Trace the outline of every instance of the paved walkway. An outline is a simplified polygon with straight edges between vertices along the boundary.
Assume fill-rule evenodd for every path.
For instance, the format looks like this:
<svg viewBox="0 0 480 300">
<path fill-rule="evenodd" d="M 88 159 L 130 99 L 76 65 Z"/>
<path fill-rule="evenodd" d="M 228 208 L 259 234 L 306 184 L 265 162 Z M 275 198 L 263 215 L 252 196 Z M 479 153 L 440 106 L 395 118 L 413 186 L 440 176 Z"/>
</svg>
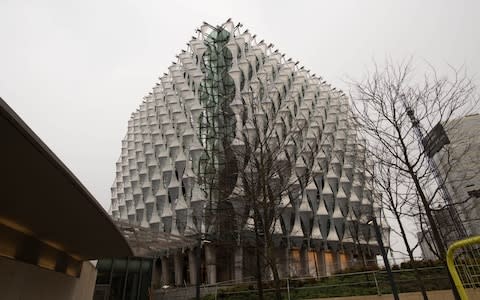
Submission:
<svg viewBox="0 0 480 300">
<path fill-rule="evenodd" d="M 315 300 L 379 300 L 394 300 L 393 296 L 390 294 L 388 295 L 384 295 L 378 296 L 374 295 L 362 296 L 346 297 L 324 298 L 319 298 Z M 431 291 L 427 292 L 429 300 L 454 300 L 451 290 L 441 290 L 437 291 Z M 420 292 L 413 292 L 409 293 L 403 293 L 399 294 L 400 300 L 424 300 Z M 469 297 L 469 300 L 475 300 L 480 299 L 480 289 L 467 289 L 467 293 Z"/>
</svg>

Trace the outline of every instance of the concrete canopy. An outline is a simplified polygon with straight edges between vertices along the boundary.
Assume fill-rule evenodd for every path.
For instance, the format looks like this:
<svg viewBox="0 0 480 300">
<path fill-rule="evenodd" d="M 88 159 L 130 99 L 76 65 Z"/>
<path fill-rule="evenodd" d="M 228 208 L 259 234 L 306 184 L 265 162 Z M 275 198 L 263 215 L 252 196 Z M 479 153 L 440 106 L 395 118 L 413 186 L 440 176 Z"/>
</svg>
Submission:
<svg viewBox="0 0 480 300">
<path fill-rule="evenodd" d="M 158 256 L 162 251 L 167 250 L 183 249 L 192 248 L 196 246 L 198 242 L 198 237 L 186 237 L 163 232 L 155 231 L 150 228 L 147 228 L 131 224 L 125 221 L 115 220 L 115 223 L 127 240 L 134 253 L 135 256 L 144 257 L 151 257 Z"/>
<path fill-rule="evenodd" d="M 79 261 L 110 257 L 121 257 L 133 255 L 127 242 L 102 207 L 74 175 L 21 119 L 0 97 L 0 130 L 1 144 L 0 149 L 1 165 L 0 186 L 2 193 L 0 200 L 0 239 L 9 240 L 12 247 L 3 251 L 2 255 L 38 264 L 45 249 L 56 255 L 58 270 L 58 257 L 62 256 Z"/>
</svg>

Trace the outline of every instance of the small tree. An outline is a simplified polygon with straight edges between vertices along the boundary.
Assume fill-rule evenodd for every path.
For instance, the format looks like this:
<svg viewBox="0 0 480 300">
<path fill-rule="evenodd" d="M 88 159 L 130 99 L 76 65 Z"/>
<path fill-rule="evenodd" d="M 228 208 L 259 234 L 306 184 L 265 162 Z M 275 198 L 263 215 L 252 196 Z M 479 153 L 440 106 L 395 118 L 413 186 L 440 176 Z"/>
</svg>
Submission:
<svg viewBox="0 0 480 300">
<path fill-rule="evenodd" d="M 364 81 L 354 83 L 354 105 L 357 115 L 357 120 L 373 146 L 370 154 L 376 163 L 395 171 L 393 175 L 408 179 L 407 189 L 412 185 L 415 197 L 404 198 L 414 201 L 416 205 L 410 205 L 418 208 L 417 215 L 419 221 L 427 221 L 440 259 L 445 260 L 446 246 L 434 214 L 434 207 L 443 201 L 437 194 L 443 190 L 445 178 L 441 179 L 435 186 L 431 183 L 439 177 L 432 171 L 430 158 L 419 140 L 422 135 L 429 131 L 437 124 L 447 124 L 453 118 L 462 116 L 476 105 L 478 99 L 475 93 L 475 86 L 462 70 L 452 69 L 453 76 L 446 76 L 440 77 L 432 67 L 420 80 L 414 77 L 411 60 L 405 63 L 395 64 L 391 62 L 387 62 L 384 68 L 379 68 L 376 64 L 374 71 L 366 77 Z"/>
<path fill-rule="evenodd" d="M 224 163 L 223 174 L 215 173 L 209 185 L 212 191 L 218 195 L 218 202 L 207 204 L 205 216 L 209 216 L 208 223 L 217 229 L 211 231 L 221 236 L 220 240 L 244 245 L 251 244 L 255 252 L 256 265 L 255 270 L 260 299 L 263 299 L 263 281 L 267 272 L 272 276 L 275 288 L 275 297 L 281 300 L 281 282 L 278 268 L 279 262 L 275 249 L 283 238 L 283 233 L 280 218 L 286 206 L 290 206 L 290 199 L 295 199 L 301 196 L 301 189 L 306 187 L 310 181 L 310 172 L 320 141 L 319 135 L 313 128 L 309 111 L 298 109 L 293 101 L 282 100 L 293 93 L 293 68 L 297 68 L 293 62 L 285 62 L 283 68 L 292 76 L 289 89 L 270 78 L 258 78 L 260 82 L 250 87 L 249 91 L 242 91 L 242 100 L 236 99 L 226 107 L 219 113 L 225 115 L 224 120 L 235 118 L 233 141 L 228 143 L 221 142 L 221 151 L 214 153 L 218 160 Z M 306 80 L 306 71 L 302 71 L 303 75 L 298 77 Z M 230 231 L 231 226 L 236 228 Z"/>
<path fill-rule="evenodd" d="M 285 207 L 285 198 L 288 204 L 290 194 L 299 194 L 301 186 L 306 186 L 308 175 L 307 168 L 312 168 L 306 164 L 302 155 L 297 155 L 297 151 L 306 133 L 306 119 L 294 121 L 287 120 L 287 115 L 280 113 L 275 114 L 269 105 L 273 105 L 269 100 L 261 102 L 256 96 L 255 92 L 251 91 L 251 101 L 245 105 L 253 112 L 251 119 L 247 119 L 246 124 L 247 130 L 241 140 L 237 138 L 227 150 L 233 152 L 238 163 L 237 184 L 229 199 L 235 209 L 235 217 L 239 231 L 245 240 L 253 234 L 253 246 L 255 250 L 257 281 L 260 298 L 264 298 L 262 280 L 266 272 L 270 273 L 274 282 L 276 299 L 281 299 L 281 284 L 278 266 L 279 262 L 275 250 L 283 236 L 280 221 L 280 217 Z M 303 144 L 303 155 L 313 155 L 319 137 L 313 136 L 314 142 Z M 297 162 L 304 165 L 304 173 L 297 172 Z M 271 88 L 271 95 L 276 95 L 277 89 Z M 309 161 L 311 157 L 305 159 Z"/>
<path fill-rule="evenodd" d="M 383 195 L 377 198 L 378 204 L 385 210 L 390 212 L 398 226 L 398 232 L 394 230 L 401 238 L 405 246 L 409 259 L 413 266 L 416 279 L 422 294 L 423 299 L 427 300 L 428 298 L 423 280 L 415 264 L 414 251 L 418 244 L 412 246 L 407 235 L 407 229 L 405 225 L 405 218 L 411 219 L 411 204 L 416 196 L 414 192 L 414 187 L 408 177 L 392 167 L 393 163 L 377 163 L 372 170 L 372 175 L 377 192 L 379 192 Z M 388 156 L 382 156 L 384 160 L 388 160 Z"/>
</svg>

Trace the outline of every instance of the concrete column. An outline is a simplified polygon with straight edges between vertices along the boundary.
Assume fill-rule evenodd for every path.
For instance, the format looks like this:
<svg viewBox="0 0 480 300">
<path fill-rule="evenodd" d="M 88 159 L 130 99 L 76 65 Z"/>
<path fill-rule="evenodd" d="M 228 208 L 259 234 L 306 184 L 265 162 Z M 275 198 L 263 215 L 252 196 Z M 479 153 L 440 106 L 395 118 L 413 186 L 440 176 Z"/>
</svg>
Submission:
<svg viewBox="0 0 480 300">
<path fill-rule="evenodd" d="M 276 247 L 274 251 L 275 252 L 277 267 L 279 274 L 280 278 L 283 278 L 288 277 L 288 268 L 287 264 L 288 264 L 287 254 L 284 248 L 280 247 Z"/>
<path fill-rule="evenodd" d="M 238 246 L 235 248 L 234 257 L 234 280 L 237 282 L 241 282 L 243 279 L 243 248 L 242 246 Z"/>
<path fill-rule="evenodd" d="M 319 250 L 318 255 L 318 259 L 320 266 L 320 272 L 321 276 L 329 276 L 333 274 L 336 270 L 336 259 L 334 251 L 330 250 Z"/>
<path fill-rule="evenodd" d="M 213 284 L 217 282 L 216 271 L 216 255 L 215 250 L 216 250 L 214 246 L 206 244 L 205 247 L 205 259 L 207 283 L 209 284 Z"/>
<path fill-rule="evenodd" d="M 354 267 L 355 265 L 354 255 L 352 251 L 353 250 L 348 250 L 348 252 L 346 252 L 347 256 L 347 260 L 348 264 L 347 267 L 350 268 Z"/>
<path fill-rule="evenodd" d="M 193 248 L 195 249 L 191 249 L 188 254 L 189 272 L 190 284 L 194 285 L 197 284 L 197 273 L 198 263 L 197 258 L 196 251 L 198 251 L 198 248 Z"/>
<path fill-rule="evenodd" d="M 318 262 L 317 253 L 312 249 L 307 249 L 308 253 L 307 251 L 308 257 L 307 255 L 308 261 L 307 259 L 308 272 L 308 276 L 316 277 L 317 275 L 317 268 Z"/>
<path fill-rule="evenodd" d="M 377 267 L 377 263 L 376 256 L 373 254 L 369 254 L 367 257 L 367 265 L 370 267 Z"/>
<path fill-rule="evenodd" d="M 317 252 L 317 262 L 318 272 L 319 276 L 326 276 L 326 266 L 325 261 L 324 250 L 322 249 L 318 249 Z"/>
<path fill-rule="evenodd" d="M 183 268 L 184 259 L 183 254 L 181 251 L 177 251 L 174 256 L 174 261 L 175 285 L 178 286 L 182 286 L 184 281 Z"/>
<path fill-rule="evenodd" d="M 334 267 L 334 272 L 337 272 L 341 270 L 341 258 L 340 256 L 341 254 L 339 250 L 334 250 L 332 251 L 333 255 Z"/>
<path fill-rule="evenodd" d="M 307 276 L 309 275 L 308 258 L 308 248 L 304 246 L 300 249 L 300 275 L 303 276 Z"/>
<path fill-rule="evenodd" d="M 171 280 L 171 278 L 169 268 L 169 257 L 165 256 L 164 255 L 161 259 L 162 266 L 161 281 L 163 285 L 167 285 L 170 284 Z"/>
<path fill-rule="evenodd" d="M 162 259 L 158 258 L 157 259 L 153 261 L 152 272 L 152 280 L 151 284 L 154 288 L 158 288 L 162 286 L 161 281 L 161 273 L 162 271 L 160 265 L 156 262 L 161 260 Z"/>
</svg>

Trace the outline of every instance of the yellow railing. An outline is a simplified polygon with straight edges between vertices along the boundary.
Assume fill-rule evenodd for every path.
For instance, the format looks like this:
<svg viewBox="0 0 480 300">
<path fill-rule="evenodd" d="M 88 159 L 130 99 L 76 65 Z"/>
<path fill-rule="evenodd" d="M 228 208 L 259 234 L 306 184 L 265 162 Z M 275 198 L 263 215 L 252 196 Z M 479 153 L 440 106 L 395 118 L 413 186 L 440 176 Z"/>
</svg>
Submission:
<svg viewBox="0 0 480 300">
<path fill-rule="evenodd" d="M 447 261 L 448 269 L 457 288 L 459 294 L 462 300 L 469 300 L 465 288 L 480 288 L 480 236 L 475 236 L 473 237 L 458 241 L 452 244 L 449 248 L 447 254 Z M 455 253 L 458 250 L 460 250 L 456 256 Z"/>
</svg>

